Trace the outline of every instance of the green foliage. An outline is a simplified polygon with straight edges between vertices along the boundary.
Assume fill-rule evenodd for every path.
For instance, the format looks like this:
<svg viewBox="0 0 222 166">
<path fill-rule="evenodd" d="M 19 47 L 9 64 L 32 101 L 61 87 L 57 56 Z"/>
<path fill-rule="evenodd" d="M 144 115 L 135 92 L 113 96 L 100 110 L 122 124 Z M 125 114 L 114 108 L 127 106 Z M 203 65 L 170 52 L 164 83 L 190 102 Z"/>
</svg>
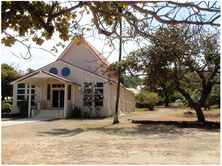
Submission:
<svg viewBox="0 0 222 166">
<path fill-rule="evenodd" d="M 119 37 L 119 21 L 122 20 L 124 33 L 123 34 L 125 39 L 134 38 L 138 36 L 153 38 L 156 41 L 156 35 L 152 33 L 157 27 L 161 27 L 161 24 L 169 24 L 173 25 L 178 24 L 194 24 L 198 26 L 209 25 L 214 26 L 215 29 L 219 31 L 220 23 L 219 24 L 220 12 L 220 3 L 216 2 L 211 2 L 207 3 L 203 2 L 180 2 L 176 3 L 169 1 L 166 2 L 146 1 L 68 1 L 64 2 L 60 1 L 1 1 L 1 10 L 2 14 L 1 21 L 1 33 L 5 34 L 1 41 L 6 46 L 11 47 L 16 42 L 25 42 L 34 43 L 40 46 L 46 41 L 52 39 L 52 37 L 58 34 L 60 38 L 64 42 L 84 37 L 87 32 L 96 30 L 101 34 L 109 37 L 110 41 Z M 90 16 L 88 23 L 81 22 L 85 16 Z M 53 45 L 51 51 L 59 52 Z M 183 17 L 178 17 L 181 13 L 183 10 Z M 181 31 L 185 28 L 181 26 L 179 30 Z M 30 46 L 29 44 L 25 46 L 30 50 Z M 172 32 L 166 29 L 165 32 L 169 33 Z M 56 43 L 57 47 L 62 45 Z M 181 42 L 176 45 L 180 46 Z M 195 9 L 199 9 L 196 13 Z M 206 14 L 202 14 L 203 11 Z"/>
<path fill-rule="evenodd" d="M 13 88 L 13 86 L 9 84 L 11 82 L 21 77 L 21 75 L 17 73 L 18 72 L 14 70 L 14 68 L 6 64 L 2 64 L 1 67 L 1 81 L 2 89 L 1 87 L 2 95 L 2 101 L 8 96 L 12 96 Z"/>
<path fill-rule="evenodd" d="M 197 73 L 195 72 L 186 72 L 188 73 L 184 73 L 181 77 L 180 81 L 179 81 L 182 88 L 186 90 L 187 93 L 189 93 L 191 98 L 193 102 L 197 102 L 199 99 L 202 93 L 203 89 L 201 85 L 201 80 Z"/>
<path fill-rule="evenodd" d="M 204 109 L 207 110 L 207 109 L 210 110 L 211 108 L 211 106 L 215 105 L 219 103 L 220 103 L 220 97 L 216 94 L 212 92 L 212 93 L 209 94 L 204 104 Z"/>
<path fill-rule="evenodd" d="M 146 91 L 142 91 L 137 95 L 135 96 L 136 102 L 137 103 L 141 104 L 142 105 L 147 105 L 147 106 L 149 110 L 153 110 L 154 106 L 159 102 L 160 98 L 159 98 L 157 93 Z"/>
<path fill-rule="evenodd" d="M 142 79 L 136 76 L 135 77 L 131 77 L 126 75 L 121 75 L 121 83 L 127 88 L 132 88 L 136 89 L 138 85 L 141 86 L 143 81 Z"/>
<path fill-rule="evenodd" d="M 26 100 L 24 100 L 20 102 L 18 106 L 19 111 L 21 114 L 28 115 L 28 101 Z"/>
<path fill-rule="evenodd" d="M 8 104 L 12 105 L 12 100 L 10 98 L 9 100 L 5 100 L 1 103 L 10 103 Z"/>
<path fill-rule="evenodd" d="M 9 113 L 11 110 L 11 105 L 8 103 L 2 103 L 1 105 L 1 109 L 2 113 L 5 112 Z"/>
<path fill-rule="evenodd" d="M 26 70 L 26 74 L 29 74 L 35 71 L 34 69 L 29 68 Z"/>
<path fill-rule="evenodd" d="M 202 113 L 201 108 L 211 91 L 214 84 L 219 84 L 214 77 L 219 77 L 220 67 L 220 43 L 218 34 L 210 33 L 201 33 L 200 35 L 199 29 L 181 26 L 160 27 L 155 33 L 158 40 L 153 40 L 151 37 L 150 45 L 139 49 L 130 53 L 130 55 L 125 61 L 125 66 L 130 72 L 134 71 L 145 74 L 145 84 L 150 87 L 151 90 L 162 87 L 163 91 L 168 89 L 172 91 L 166 86 L 171 82 L 173 86 L 168 87 L 176 88 L 186 99 L 191 107 L 195 108 L 195 110 L 200 112 L 197 120 L 205 121 Z"/>
</svg>

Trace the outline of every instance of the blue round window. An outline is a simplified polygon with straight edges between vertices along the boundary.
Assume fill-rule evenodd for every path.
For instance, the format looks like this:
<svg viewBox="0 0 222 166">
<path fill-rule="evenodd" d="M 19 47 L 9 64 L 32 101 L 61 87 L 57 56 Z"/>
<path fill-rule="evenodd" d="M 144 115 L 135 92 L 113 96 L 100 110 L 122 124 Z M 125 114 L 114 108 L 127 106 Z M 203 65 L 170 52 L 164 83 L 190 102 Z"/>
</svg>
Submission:
<svg viewBox="0 0 222 166">
<path fill-rule="evenodd" d="M 66 77 L 70 75 L 70 69 L 68 67 L 64 67 L 61 72 L 64 77 Z"/>
<path fill-rule="evenodd" d="M 51 73 L 57 75 L 58 74 L 58 70 L 54 67 L 53 67 L 48 71 Z"/>
</svg>

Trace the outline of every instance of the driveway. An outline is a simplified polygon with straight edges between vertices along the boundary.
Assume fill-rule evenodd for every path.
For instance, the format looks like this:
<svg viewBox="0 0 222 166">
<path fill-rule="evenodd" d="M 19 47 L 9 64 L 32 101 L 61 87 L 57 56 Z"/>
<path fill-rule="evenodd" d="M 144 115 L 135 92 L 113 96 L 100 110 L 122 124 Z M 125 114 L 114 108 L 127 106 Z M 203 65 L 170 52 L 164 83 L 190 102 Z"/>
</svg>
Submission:
<svg viewBox="0 0 222 166">
<path fill-rule="evenodd" d="M 2 121 L 1 122 L 1 127 L 4 127 L 9 126 L 22 124 L 27 123 L 37 122 L 39 121 L 52 120 L 56 118 L 43 118 L 37 117 L 35 118 L 27 118 L 14 120 Z"/>
</svg>

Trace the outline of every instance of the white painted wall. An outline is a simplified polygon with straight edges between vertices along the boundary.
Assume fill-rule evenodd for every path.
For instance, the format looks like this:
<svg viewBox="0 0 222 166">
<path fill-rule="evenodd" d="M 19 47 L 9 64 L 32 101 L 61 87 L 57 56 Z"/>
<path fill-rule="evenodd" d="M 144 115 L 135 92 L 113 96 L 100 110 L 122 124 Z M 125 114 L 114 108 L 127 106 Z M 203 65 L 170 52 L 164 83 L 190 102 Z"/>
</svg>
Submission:
<svg viewBox="0 0 222 166">
<path fill-rule="evenodd" d="M 96 70 L 99 66 L 99 61 L 97 57 L 93 55 L 90 49 L 85 47 L 86 46 L 85 43 L 80 44 L 82 45 L 77 45 L 76 42 L 74 42 L 63 56 L 61 59 L 67 62 L 82 68 L 95 73 L 99 74 L 100 70 Z"/>
<path fill-rule="evenodd" d="M 85 47 L 85 44 L 82 44 L 79 46 L 74 42 L 61 58 L 61 59 L 40 69 L 48 72 L 54 66 L 58 71 L 58 76 L 62 77 L 71 81 L 77 84 L 84 85 L 84 82 L 103 82 L 108 81 L 100 76 L 93 74 L 92 72 L 96 71 L 97 74 L 101 74 L 101 67 L 99 70 L 95 70 L 102 64 L 98 60 L 96 56 L 90 51 L 90 49 Z M 103 107 L 101 109 L 100 116 L 109 116 L 114 115 L 116 96 L 116 89 L 117 85 L 114 83 L 110 84 L 104 84 L 104 92 L 106 96 L 104 99 Z M 135 98 L 134 94 L 121 87 L 120 93 L 119 112 L 124 113 L 130 112 L 135 110 Z M 67 115 L 70 116 L 74 107 L 74 106 L 81 107 L 82 112 L 89 112 L 88 107 L 83 105 L 82 97 L 79 88 L 76 84 L 71 87 L 74 88 L 74 94 L 72 94 L 72 99 L 68 102 L 68 106 Z M 51 92 L 50 100 L 47 100 L 47 84 L 55 84 L 64 83 L 59 81 L 54 82 L 47 82 L 43 84 L 41 88 L 36 87 L 36 103 L 40 101 L 40 94 L 42 94 L 41 100 L 47 102 L 47 109 L 52 109 L 52 87 Z M 18 111 L 16 107 L 17 100 L 17 85 L 15 82 L 13 93 L 13 104 L 12 113 L 17 113 Z M 63 76 L 61 72 L 64 67 L 68 67 L 70 70 L 70 75 L 66 77 Z M 95 110 L 93 110 L 90 116 L 96 116 Z M 86 60 L 90 61 L 92 62 L 86 62 Z M 40 88 L 42 91 L 40 92 Z"/>
</svg>

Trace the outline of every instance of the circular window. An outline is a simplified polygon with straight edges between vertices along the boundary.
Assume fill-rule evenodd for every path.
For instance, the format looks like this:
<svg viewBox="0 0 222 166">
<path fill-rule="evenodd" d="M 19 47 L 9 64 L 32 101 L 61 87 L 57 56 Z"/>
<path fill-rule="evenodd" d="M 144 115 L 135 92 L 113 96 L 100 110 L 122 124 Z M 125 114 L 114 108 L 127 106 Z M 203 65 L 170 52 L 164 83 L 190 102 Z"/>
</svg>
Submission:
<svg viewBox="0 0 222 166">
<path fill-rule="evenodd" d="M 68 67 L 64 67 L 61 72 L 64 77 L 66 77 L 70 75 L 70 69 Z"/>
<path fill-rule="evenodd" d="M 58 70 L 54 67 L 50 69 L 49 72 L 56 75 L 58 74 Z"/>
</svg>

